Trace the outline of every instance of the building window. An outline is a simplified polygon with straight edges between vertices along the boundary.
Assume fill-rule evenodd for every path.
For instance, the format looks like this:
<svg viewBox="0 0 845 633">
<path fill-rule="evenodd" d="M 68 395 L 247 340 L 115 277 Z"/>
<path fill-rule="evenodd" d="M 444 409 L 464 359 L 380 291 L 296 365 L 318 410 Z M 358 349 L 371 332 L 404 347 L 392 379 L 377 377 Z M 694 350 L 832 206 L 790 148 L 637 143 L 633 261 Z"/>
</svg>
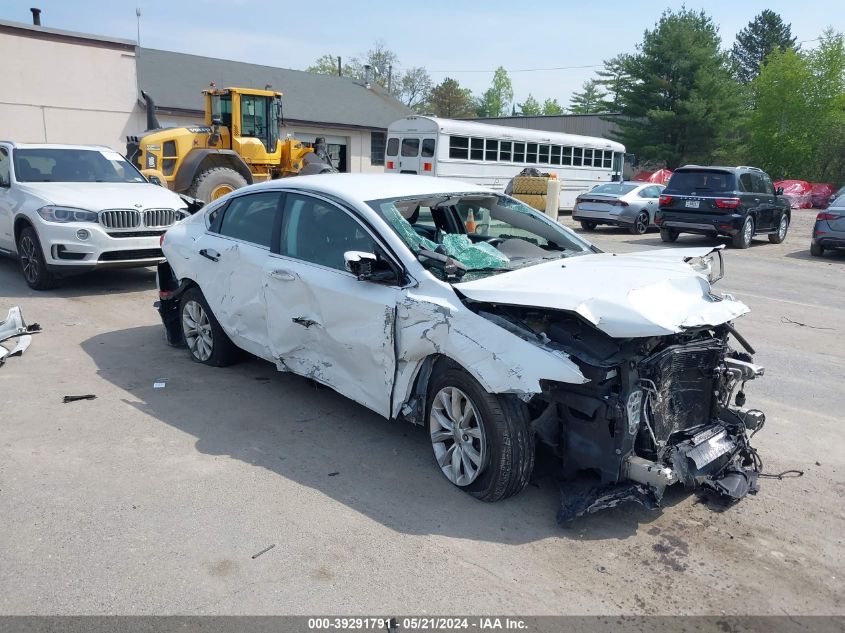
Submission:
<svg viewBox="0 0 845 633">
<path fill-rule="evenodd" d="M 373 131 L 371 134 L 371 165 L 376 166 L 383 166 L 385 163 L 385 152 L 386 132 L 381 132 Z"/>
</svg>

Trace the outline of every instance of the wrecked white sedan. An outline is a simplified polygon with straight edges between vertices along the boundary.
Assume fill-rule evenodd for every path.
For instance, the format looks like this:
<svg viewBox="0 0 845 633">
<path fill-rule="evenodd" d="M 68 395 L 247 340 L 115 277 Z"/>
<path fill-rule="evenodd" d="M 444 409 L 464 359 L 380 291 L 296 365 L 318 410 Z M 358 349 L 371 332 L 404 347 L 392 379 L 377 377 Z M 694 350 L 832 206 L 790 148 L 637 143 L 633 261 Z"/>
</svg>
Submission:
<svg viewBox="0 0 845 633">
<path fill-rule="evenodd" d="M 218 366 L 230 364 L 243 350 L 328 386 L 391 420 L 402 418 L 428 428 L 436 464 L 450 481 L 481 500 L 496 501 L 519 492 L 531 477 L 537 440 L 557 451 L 566 478 L 587 470 L 596 477 L 596 488 L 563 506 L 562 520 L 632 499 L 655 507 L 667 486 L 679 482 L 691 489 L 702 487 L 731 500 L 756 490 L 759 461 L 747 438 L 765 422 L 762 412 L 744 407 L 744 384 L 763 373 L 749 355 L 754 351 L 730 323 L 749 309 L 733 297 L 713 295 L 710 284 L 723 273 L 720 249 L 669 249 L 622 255 L 601 252 L 574 233 L 512 198 L 462 182 L 413 176 L 344 174 L 293 178 L 248 186 L 215 202 L 167 232 L 162 244 L 167 261 L 159 267 L 159 308 L 171 345 L 186 345 L 195 361 Z M 732 348 L 731 337 L 746 351 Z"/>
</svg>

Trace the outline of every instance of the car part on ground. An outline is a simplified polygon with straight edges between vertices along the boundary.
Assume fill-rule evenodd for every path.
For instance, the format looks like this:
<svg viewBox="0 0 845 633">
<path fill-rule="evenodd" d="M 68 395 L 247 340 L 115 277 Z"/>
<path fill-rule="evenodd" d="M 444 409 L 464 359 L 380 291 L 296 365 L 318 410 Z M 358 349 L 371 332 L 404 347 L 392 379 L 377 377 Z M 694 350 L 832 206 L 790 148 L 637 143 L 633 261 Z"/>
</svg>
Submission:
<svg viewBox="0 0 845 633">
<path fill-rule="evenodd" d="M 561 517 L 570 518 L 633 498 L 656 508 L 669 484 L 707 491 L 731 502 L 755 490 L 759 459 L 747 440 L 763 426 L 764 414 L 745 407 L 745 385 L 764 373 L 752 360 L 753 349 L 731 324 L 749 308 L 729 295 L 714 295 L 711 285 L 725 274 L 721 247 L 656 250 L 622 255 L 603 253 L 561 225 L 507 197 L 463 183 L 409 176 L 349 176 L 307 177 L 248 188 L 208 208 L 169 231 L 162 245 L 169 259 L 158 267 L 159 310 L 171 345 L 188 345 L 194 359 L 210 364 L 228 364 L 240 348 L 329 387 L 388 418 L 401 418 L 428 428 L 435 462 L 448 480 L 481 499 L 492 501 L 517 493 L 527 482 L 534 464 L 534 436 L 559 457 L 564 478 L 591 472 L 598 487 L 561 508 Z M 265 243 L 269 230 L 255 230 L 256 223 L 279 231 Z"/>
<path fill-rule="evenodd" d="M 41 326 L 37 323 L 27 325 L 18 306 L 9 309 L 6 318 L 0 322 L 0 344 L 10 341 L 4 345 L 0 345 L 0 367 L 2 367 L 8 358 L 22 355 L 32 343 L 32 333 L 41 332 Z"/>
<path fill-rule="evenodd" d="M 579 221 L 584 229 L 590 231 L 603 224 L 628 228 L 633 235 L 642 235 L 653 225 L 659 197 L 664 188 L 662 184 L 643 182 L 624 181 L 599 185 L 591 190 L 578 196 L 572 214 L 573 220 Z"/>
<path fill-rule="evenodd" d="M 813 256 L 821 257 L 826 250 L 845 248 L 845 193 L 834 200 L 828 209 L 818 213 L 813 227 L 810 251 Z"/>
<path fill-rule="evenodd" d="M 756 167 L 705 167 L 692 165 L 676 169 L 660 197 L 655 222 L 661 230 L 661 237 L 664 242 L 674 242 L 681 233 L 730 237 L 734 247 L 744 249 L 750 246 L 755 235 L 767 235 L 771 243 L 780 243 L 785 239 L 791 216 L 790 207 L 780 188 L 776 189 L 768 175 Z"/>
<path fill-rule="evenodd" d="M 0 198 L 0 254 L 18 258 L 26 284 L 37 291 L 57 287 L 64 277 L 103 268 L 152 266 L 164 259 L 158 242 L 165 231 L 200 208 L 202 203 L 151 184 L 119 154 L 105 147 L 46 144 L 28 144 L 0 142 L 0 180 L 3 184 L 3 194 Z"/>
</svg>

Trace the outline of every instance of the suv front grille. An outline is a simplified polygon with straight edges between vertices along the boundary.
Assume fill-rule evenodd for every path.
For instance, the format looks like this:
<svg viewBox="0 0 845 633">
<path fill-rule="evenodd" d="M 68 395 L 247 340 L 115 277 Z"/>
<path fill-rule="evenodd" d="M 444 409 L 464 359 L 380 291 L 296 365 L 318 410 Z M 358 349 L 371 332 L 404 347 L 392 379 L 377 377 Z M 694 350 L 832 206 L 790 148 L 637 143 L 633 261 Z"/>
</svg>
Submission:
<svg viewBox="0 0 845 633">
<path fill-rule="evenodd" d="M 181 217 L 181 213 L 171 209 L 149 209 L 144 212 L 144 223 L 147 228 L 164 228 L 169 227 L 176 223 Z"/>
<path fill-rule="evenodd" d="M 119 251 L 107 251 L 102 253 L 99 258 L 99 262 L 112 261 L 123 261 L 149 259 L 164 258 L 163 253 L 161 249 L 152 249 L 123 250 Z"/>
<path fill-rule="evenodd" d="M 100 212 L 100 221 L 105 228 L 116 229 L 129 229 L 138 227 L 141 219 L 141 214 L 136 210 L 109 210 Z"/>
</svg>

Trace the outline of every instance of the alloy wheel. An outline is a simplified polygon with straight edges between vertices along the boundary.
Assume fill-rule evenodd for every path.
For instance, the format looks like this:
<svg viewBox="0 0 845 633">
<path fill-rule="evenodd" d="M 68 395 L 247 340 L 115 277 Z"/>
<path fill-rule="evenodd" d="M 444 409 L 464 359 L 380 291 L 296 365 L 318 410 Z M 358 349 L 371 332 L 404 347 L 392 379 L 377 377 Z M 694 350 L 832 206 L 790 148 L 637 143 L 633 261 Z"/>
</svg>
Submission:
<svg viewBox="0 0 845 633">
<path fill-rule="evenodd" d="M 638 234 L 644 234 L 647 232 L 649 220 L 648 213 L 642 212 L 636 217 L 635 224 L 635 229 Z"/>
<path fill-rule="evenodd" d="M 437 462 L 445 476 L 453 483 L 459 486 L 467 486 L 477 479 L 484 466 L 486 454 L 486 438 L 480 415 L 475 405 L 463 391 L 455 387 L 447 386 L 438 391 L 432 404 L 429 422 L 430 435 Z"/>
<path fill-rule="evenodd" d="M 210 358 L 213 350 L 213 336 L 211 330 L 211 325 L 208 315 L 199 302 L 191 300 L 186 302 L 182 312 L 183 331 L 186 343 L 194 357 L 203 362 Z"/>
<path fill-rule="evenodd" d="M 753 237 L 753 223 L 749 218 L 746 222 L 743 228 L 743 238 L 745 243 L 750 245 Z"/>
<path fill-rule="evenodd" d="M 787 218 L 784 214 L 781 218 L 778 230 L 778 237 L 780 241 L 783 241 L 786 235 L 788 224 Z"/>
<path fill-rule="evenodd" d="M 26 279 L 30 283 L 35 283 L 39 274 L 39 265 L 37 247 L 31 238 L 27 234 L 20 240 L 19 247 L 19 255 L 23 273 Z"/>
</svg>

